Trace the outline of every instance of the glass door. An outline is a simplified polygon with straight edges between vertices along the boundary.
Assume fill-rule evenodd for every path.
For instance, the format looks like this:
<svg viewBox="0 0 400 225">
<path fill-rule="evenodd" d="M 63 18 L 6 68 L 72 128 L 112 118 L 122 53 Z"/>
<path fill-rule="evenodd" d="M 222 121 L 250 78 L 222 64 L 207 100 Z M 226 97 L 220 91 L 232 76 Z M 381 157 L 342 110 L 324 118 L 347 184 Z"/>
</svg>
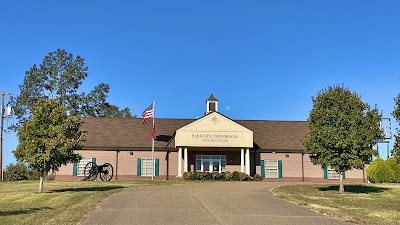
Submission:
<svg viewBox="0 0 400 225">
<path fill-rule="evenodd" d="M 202 160 L 202 164 L 201 168 L 203 172 L 209 172 L 210 170 L 210 160 Z"/>
<path fill-rule="evenodd" d="M 224 155 L 196 155 L 196 171 L 199 172 L 213 172 L 213 171 L 221 173 L 226 171 L 226 156 Z"/>
<path fill-rule="evenodd" d="M 217 172 L 221 173 L 221 164 L 220 160 L 202 160 L 202 163 L 201 168 L 203 172 Z"/>
<path fill-rule="evenodd" d="M 212 164 L 212 169 L 211 167 L 212 171 L 210 172 L 220 172 L 218 173 L 222 172 L 220 170 L 220 161 L 213 161 Z"/>
</svg>

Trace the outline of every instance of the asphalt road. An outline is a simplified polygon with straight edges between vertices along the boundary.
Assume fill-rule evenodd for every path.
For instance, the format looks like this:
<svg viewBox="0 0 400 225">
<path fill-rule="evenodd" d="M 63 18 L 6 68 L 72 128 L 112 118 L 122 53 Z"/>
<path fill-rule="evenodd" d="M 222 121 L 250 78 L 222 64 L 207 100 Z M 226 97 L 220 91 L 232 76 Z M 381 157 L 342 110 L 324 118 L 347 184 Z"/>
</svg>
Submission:
<svg viewBox="0 0 400 225">
<path fill-rule="evenodd" d="M 273 224 L 314 225 L 349 224 L 312 211 L 306 208 L 274 197 L 269 190 L 273 187 L 281 185 L 283 183 L 255 182 L 213 182 L 209 183 L 198 183 L 148 187 L 128 190 L 113 195 L 104 200 L 99 207 L 87 216 L 80 224 L 86 225 L 91 224 L 158 224 L 162 225 L 173 224 L 189 224 L 196 225 L 205 224 L 209 225 L 220 224 Z"/>
</svg>

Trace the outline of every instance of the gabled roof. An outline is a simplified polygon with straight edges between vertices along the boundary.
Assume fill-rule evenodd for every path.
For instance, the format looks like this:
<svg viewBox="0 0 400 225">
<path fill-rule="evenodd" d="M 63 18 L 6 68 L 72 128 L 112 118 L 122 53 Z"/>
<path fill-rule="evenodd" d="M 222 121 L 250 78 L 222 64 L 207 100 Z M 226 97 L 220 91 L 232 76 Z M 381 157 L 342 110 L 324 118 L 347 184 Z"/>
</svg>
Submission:
<svg viewBox="0 0 400 225">
<path fill-rule="evenodd" d="M 82 129 L 88 131 L 87 139 L 84 145 L 84 149 L 95 149 L 95 148 L 112 150 L 119 149 L 147 149 L 151 148 L 151 133 L 152 128 L 151 123 L 144 125 L 142 123 L 143 119 L 139 118 L 83 118 L 83 122 Z M 304 148 L 302 140 L 309 131 L 308 126 L 306 121 L 279 121 L 257 120 L 232 120 L 253 131 L 254 149 L 271 150 L 297 150 L 302 151 Z M 176 119 L 156 118 L 155 127 L 156 134 L 155 149 L 162 149 L 166 148 L 173 149 L 175 145 L 173 137 L 175 131 L 195 121 L 195 119 Z"/>
<path fill-rule="evenodd" d="M 253 148 L 253 131 L 250 130 L 242 125 L 237 123 L 233 120 L 217 112 L 211 112 L 203 117 L 198 119 L 191 123 L 181 128 L 176 131 L 175 140 L 175 146 L 181 146 L 204 147 L 240 147 Z M 215 135 L 236 135 L 237 137 L 225 142 L 206 142 L 200 138 L 193 138 L 193 135 L 197 135 L 204 134 L 204 132 L 212 132 L 208 135 L 214 134 Z"/>
</svg>

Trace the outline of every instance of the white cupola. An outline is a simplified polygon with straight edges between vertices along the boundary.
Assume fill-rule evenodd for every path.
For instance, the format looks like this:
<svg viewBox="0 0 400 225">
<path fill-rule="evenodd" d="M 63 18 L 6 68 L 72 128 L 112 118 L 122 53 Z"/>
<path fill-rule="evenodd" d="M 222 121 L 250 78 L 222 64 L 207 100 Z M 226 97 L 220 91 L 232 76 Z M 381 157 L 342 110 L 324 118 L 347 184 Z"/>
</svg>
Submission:
<svg viewBox="0 0 400 225">
<path fill-rule="evenodd" d="M 206 114 L 208 114 L 212 112 L 218 112 L 218 100 L 214 97 L 212 93 L 211 93 L 210 97 L 206 100 Z"/>
</svg>

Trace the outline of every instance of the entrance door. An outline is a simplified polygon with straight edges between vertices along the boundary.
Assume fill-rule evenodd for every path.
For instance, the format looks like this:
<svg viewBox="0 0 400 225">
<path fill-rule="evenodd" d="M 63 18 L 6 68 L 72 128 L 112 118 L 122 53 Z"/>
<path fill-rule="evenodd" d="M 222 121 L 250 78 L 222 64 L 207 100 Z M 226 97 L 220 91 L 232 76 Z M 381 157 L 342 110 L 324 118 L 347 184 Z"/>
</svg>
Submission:
<svg viewBox="0 0 400 225">
<path fill-rule="evenodd" d="M 202 161 L 202 165 L 201 167 L 202 171 L 207 172 L 217 172 L 221 173 L 221 164 L 220 160 L 211 160 L 205 159 L 203 160 Z"/>
<path fill-rule="evenodd" d="M 226 171 L 226 156 L 224 155 L 196 155 L 196 171 L 199 172 L 217 172 L 221 173 Z"/>
</svg>

